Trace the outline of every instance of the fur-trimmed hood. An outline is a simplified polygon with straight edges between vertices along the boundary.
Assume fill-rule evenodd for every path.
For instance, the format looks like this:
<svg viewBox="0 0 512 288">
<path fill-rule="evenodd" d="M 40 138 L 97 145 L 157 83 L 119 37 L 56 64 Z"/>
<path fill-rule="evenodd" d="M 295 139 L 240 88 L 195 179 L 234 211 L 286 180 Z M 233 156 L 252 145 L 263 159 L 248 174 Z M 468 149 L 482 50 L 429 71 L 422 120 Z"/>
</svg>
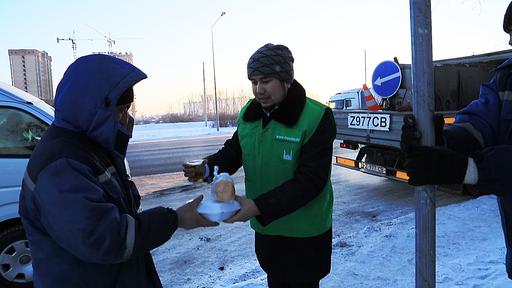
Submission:
<svg viewBox="0 0 512 288">
<path fill-rule="evenodd" d="M 294 126 L 298 120 L 304 108 L 306 100 L 306 93 L 303 87 L 298 81 L 294 80 L 288 90 L 287 96 L 284 99 L 279 105 L 277 109 L 272 112 L 271 119 L 277 121 L 289 127 Z M 260 103 L 252 99 L 243 116 L 244 121 L 252 122 L 263 118 L 265 114 Z"/>
</svg>

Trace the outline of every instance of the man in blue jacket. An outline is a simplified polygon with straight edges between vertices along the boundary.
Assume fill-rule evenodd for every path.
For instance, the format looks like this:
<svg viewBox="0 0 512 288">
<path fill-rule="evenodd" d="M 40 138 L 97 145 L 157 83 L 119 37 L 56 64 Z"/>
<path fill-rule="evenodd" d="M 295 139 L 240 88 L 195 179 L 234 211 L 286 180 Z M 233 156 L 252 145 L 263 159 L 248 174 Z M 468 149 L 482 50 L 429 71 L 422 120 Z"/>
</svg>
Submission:
<svg viewBox="0 0 512 288">
<path fill-rule="evenodd" d="M 96 287 L 162 287 L 149 251 L 166 242 L 179 226 L 187 229 L 203 226 L 212 226 L 218 224 L 202 218 L 196 210 L 200 197 L 176 210 L 158 207 L 139 212 L 140 196 L 133 182 L 129 179 L 124 162 L 128 143 L 133 127 L 133 118 L 127 113 L 133 98 L 133 85 L 147 77 L 143 72 L 131 64 L 111 56 L 97 54 L 78 58 L 67 70 L 57 88 L 55 104 L 55 120 L 37 146 L 29 162 L 22 186 L 19 210 L 31 249 L 34 273 L 34 283 L 36 287 Z"/>
<path fill-rule="evenodd" d="M 508 59 L 496 69 L 491 81 L 481 86 L 480 97 L 457 113 L 455 123 L 441 130 L 443 123 L 438 121 L 436 132 L 436 144 L 441 146 L 429 147 L 419 146 L 419 135 L 413 118 L 406 119 L 402 131 L 402 148 L 406 155 L 406 167 L 409 177 L 409 183 L 416 186 L 438 184 L 473 184 L 481 194 L 493 194 L 497 195 L 507 250 L 506 263 L 508 277 L 512 279 L 512 178 L 510 174 L 510 166 L 512 162 L 512 59 Z M 512 45 L 512 3 L 510 3 L 506 11 L 503 22 L 503 30 L 511 36 L 509 44 Z"/>
</svg>

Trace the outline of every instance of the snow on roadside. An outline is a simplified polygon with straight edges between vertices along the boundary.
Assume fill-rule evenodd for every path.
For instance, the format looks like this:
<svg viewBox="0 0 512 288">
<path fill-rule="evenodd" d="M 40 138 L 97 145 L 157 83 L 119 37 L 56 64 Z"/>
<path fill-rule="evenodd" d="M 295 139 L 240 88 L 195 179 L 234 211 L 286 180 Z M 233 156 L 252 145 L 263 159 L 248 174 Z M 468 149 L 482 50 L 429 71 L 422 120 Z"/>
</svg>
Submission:
<svg viewBox="0 0 512 288">
<path fill-rule="evenodd" d="M 491 195 L 457 204 L 437 208 L 437 216 L 436 287 L 512 287 L 512 282 L 507 278 L 504 263 L 505 250 L 496 198 Z M 351 235 L 346 235 L 333 240 L 333 265 L 331 273 L 322 283 L 324 287 L 414 287 L 415 281 L 415 222 L 414 213 L 391 220 L 379 222 Z"/>
<path fill-rule="evenodd" d="M 159 274 L 165 287 L 266 287 L 266 276 L 259 266 L 254 253 L 253 232 L 247 223 L 238 223 L 233 225 L 223 224 L 215 228 L 202 228 L 190 230 L 179 229 L 168 242 L 153 252 Z M 492 196 L 486 196 L 475 199 L 437 208 L 437 287 L 512 287 L 512 282 L 507 278 L 504 263 L 504 244 L 496 198 Z M 333 240 L 332 271 L 321 283 L 321 287 L 390 287 L 403 288 L 414 287 L 415 279 L 415 224 L 414 213 L 408 213 L 402 216 L 370 222 L 362 228 L 345 235 L 338 233 Z M 174 207 L 208 191 L 206 184 L 202 189 L 169 194 L 165 204 Z M 158 205 L 162 198 L 145 199 L 148 206 Z M 334 223 L 346 223 L 347 219 L 341 219 L 344 214 L 335 213 Z M 236 190 L 243 193 L 243 184 L 238 179 Z"/>
<path fill-rule="evenodd" d="M 236 127 L 220 127 L 218 132 L 213 126 L 213 122 L 209 122 L 208 127 L 206 127 L 204 122 L 185 122 L 181 123 L 165 123 L 136 125 L 134 125 L 133 137 L 130 141 L 130 143 L 158 140 L 164 140 L 180 138 L 213 135 L 231 135 L 236 129 Z"/>
<path fill-rule="evenodd" d="M 412 189 L 406 185 L 344 169 L 334 167 L 332 180 L 336 194 L 333 218 L 333 248 L 331 273 L 321 282 L 321 287 L 334 287 L 378 288 L 385 287 L 402 288 L 415 287 L 415 222 Z M 504 264 L 505 250 L 498 208 L 495 196 L 484 196 L 477 199 L 444 202 L 453 204 L 437 208 L 436 287 L 445 288 L 459 287 L 492 288 L 512 287 L 512 282 L 507 277 Z M 246 287 L 253 288 L 266 287 L 266 276 L 259 266 L 254 253 L 253 232 L 247 223 L 222 224 L 218 227 L 187 230 L 179 229 L 167 243 L 152 251 L 156 265 L 164 287 L 182 288 L 205 287 Z M 213 128 L 200 128 L 204 123 L 182 124 L 181 132 L 157 124 L 136 128 L 133 140 L 143 141 L 158 140 L 157 136 L 166 138 L 207 135 L 218 132 Z M 203 184 L 202 188 L 174 192 L 160 197 L 154 196 L 143 198 L 143 206 L 147 208 L 159 205 L 177 207 L 200 194 L 208 193 L 208 186 Z M 237 177 L 236 182 L 237 193 L 244 194 L 243 177 Z M 447 195 L 442 195 L 438 199 L 439 205 Z M 380 187 L 373 190 L 367 187 Z"/>
</svg>

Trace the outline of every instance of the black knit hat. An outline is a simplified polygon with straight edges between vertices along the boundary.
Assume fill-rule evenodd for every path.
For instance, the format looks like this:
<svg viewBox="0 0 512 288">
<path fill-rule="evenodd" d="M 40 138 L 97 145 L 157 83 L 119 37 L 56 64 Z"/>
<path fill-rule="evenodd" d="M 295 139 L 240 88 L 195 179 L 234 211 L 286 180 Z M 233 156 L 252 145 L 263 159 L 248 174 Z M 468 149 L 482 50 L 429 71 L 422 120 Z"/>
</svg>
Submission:
<svg viewBox="0 0 512 288">
<path fill-rule="evenodd" d="M 134 96 L 133 87 L 130 87 L 121 95 L 117 102 L 117 106 L 132 103 L 134 99 Z"/>
<path fill-rule="evenodd" d="M 250 79 L 254 76 L 259 76 L 274 77 L 279 80 L 291 83 L 294 78 L 293 64 L 294 60 L 292 53 L 285 45 L 276 45 L 268 43 L 257 50 L 250 58 L 247 65 L 247 70 L 248 78 Z"/>
<path fill-rule="evenodd" d="M 503 23 L 503 28 L 504 32 L 508 33 L 511 32 L 512 20 L 512 1 L 508 6 L 506 12 L 504 16 Z"/>
</svg>

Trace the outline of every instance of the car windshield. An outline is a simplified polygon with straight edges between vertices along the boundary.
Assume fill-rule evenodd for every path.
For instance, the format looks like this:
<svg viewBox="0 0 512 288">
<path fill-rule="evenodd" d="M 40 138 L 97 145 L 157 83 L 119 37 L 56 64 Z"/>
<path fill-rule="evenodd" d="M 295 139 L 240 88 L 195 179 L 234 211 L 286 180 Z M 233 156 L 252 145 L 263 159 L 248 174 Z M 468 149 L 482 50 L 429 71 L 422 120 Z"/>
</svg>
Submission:
<svg viewBox="0 0 512 288">
<path fill-rule="evenodd" d="M 35 146 L 39 141 L 41 139 L 42 135 L 48 127 L 48 125 L 42 121 L 23 111 L 13 108 L 2 108 L 0 110 L 0 155 L 5 156 L 19 156 L 23 157 L 30 156 Z"/>
</svg>

